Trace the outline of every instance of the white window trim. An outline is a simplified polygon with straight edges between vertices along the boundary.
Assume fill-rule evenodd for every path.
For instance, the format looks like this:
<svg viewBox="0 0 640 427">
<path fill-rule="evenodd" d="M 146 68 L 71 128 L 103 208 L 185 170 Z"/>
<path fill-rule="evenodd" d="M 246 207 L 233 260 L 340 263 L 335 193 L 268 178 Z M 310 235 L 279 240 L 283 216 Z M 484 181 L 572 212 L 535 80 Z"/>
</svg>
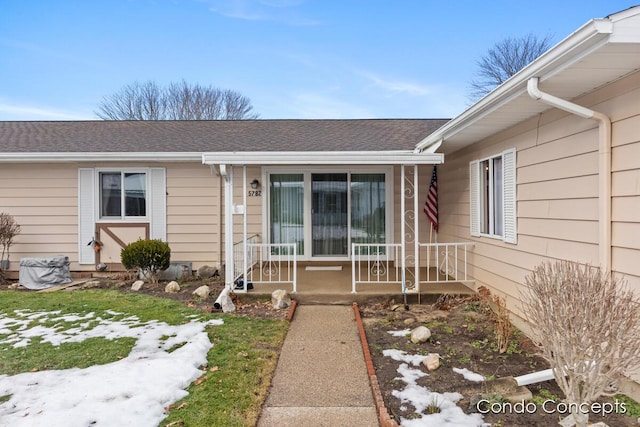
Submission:
<svg viewBox="0 0 640 427">
<path fill-rule="evenodd" d="M 266 243 L 270 238 L 270 198 L 269 175 L 273 173 L 292 174 L 302 174 L 304 178 L 304 189 L 305 193 L 304 208 L 304 255 L 298 255 L 297 259 L 303 261 L 347 261 L 351 259 L 351 248 L 350 244 L 346 256 L 312 256 L 311 221 L 311 175 L 315 173 L 344 173 L 348 174 L 373 173 L 385 173 L 385 238 L 388 244 L 394 242 L 394 166 L 385 166 L 375 167 L 354 165 L 347 169 L 333 166 L 323 166 L 308 168 L 302 168 L 298 166 L 268 167 L 262 167 L 262 175 L 264 202 L 262 206 L 262 215 L 263 221 L 262 234 Z M 349 218 L 347 223 L 349 240 L 351 235 L 351 222 L 350 218 L 351 212 L 351 201 L 349 196 L 348 201 L 348 210 Z"/>
<path fill-rule="evenodd" d="M 150 238 L 167 242 L 167 218 L 166 169 L 162 167 L 154 168 L 141 168 L 125 167 L 121 168 L 109 167 L 102 167 L 98 168 L 78 168 L 78 264 L 95 264 L 95 253 L 91 247 L 87 245 L 95 235 L 95 228 L 97 223 L 148 223 L 150 227 Z M 100 205 L 99 172 L 115 172 L 113 171 L 128 172 L 146 172 L 147 188 L 147 208 L 145 217 L 100 218 Z"/>
<path fill-rule="evenodd" d="M 95 201 L 95 217 L 97 223 L 140 222 L 150 222 L 151 196 L 150 192 L 151 186 L 151 168 L 136 168 L 134 167 L 116 168 L 109 167 L 111 168 L 95 168 Z M 100 173 L 108 173 L 119 172 L 120 174 L 127 173 L 145 173 L 145 210 L 146 216 L 129 216 L 123 215 L 110 217 L 106 216 L 106 217 L 101 216 L 100 203 L 101 205 L 101 194 Z M 125 207 L 123 203 L 122 208 L 124 212 Z M 121 189 L 124 193 L 124 188 Z"/>
<path fill-rule="evenodd" d="M 517 244 L 517 214 L 516 209 L 517 205 L 516 188 L 516 150 L 512 148 L 488 157 L 469 162 L 469 180 L 470 184 L 469 188 L 470 200 L 470 235 L 476 237 L 485 237 L 502 240 L 507 243 Z M 496 158 L 497 157 L 502 157 L 502 167 L 503 235 L 481 233 L 481 197 L 480 164 L 485 161 Z M 490 216 L 493 216 L 493 207 L 490 203 Z"/>
</svg>

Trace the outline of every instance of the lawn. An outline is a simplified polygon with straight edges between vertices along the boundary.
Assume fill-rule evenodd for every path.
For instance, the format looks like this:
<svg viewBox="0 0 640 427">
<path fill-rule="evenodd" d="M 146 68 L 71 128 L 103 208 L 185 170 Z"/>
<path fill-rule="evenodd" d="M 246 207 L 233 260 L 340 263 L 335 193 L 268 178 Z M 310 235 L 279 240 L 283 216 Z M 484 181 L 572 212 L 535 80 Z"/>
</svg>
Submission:
<svg viewBox="0 0 640 427">
<path fill-rule="evenodd" d="M 219 314 L 207 314 L 172 300 L 105 290 L 84 291 L 41 293 L 18 291 L 2 291 L 0 301 L 0 425 L 10 421 L 15 426 L 16 411 L 20 413 L 19 421 L 25 425 L 54 425 L 46 416 L 56 420 L 53 408 L 83 405 L 91 412 L 111 411 L 109 418 L 113 425 L 123 425 L 121 420 L 150 418 L 153 425 L 194 426 L 254 426 L 266 395 L 288 325 L 285 320 L 261 319 Z M 38 394 L 30 391 L 34 383 L 46 390 L 47 381 L 51 381 L 51 393 L 42 398 L 30 407 L 24 401 Z M 89 376 L 100 385 L 84 387 L 100 389 L 99 398 L 92 398 L 93 389 L 82 392 L 82 387 L 72 381 L 84 381 Z M 170 381 L 181 375 L 182 387 L 173 393 L 162 381 Z M 159 415 L 157 402 L 145 403 L 144 393 L 159 394 Z M 26 392 L 15 388 L 23 382 L 29 393 L 12 400 L 13 395 Z M 66 418 L 63 425 L 72 425 L 77 420 Z M 113 411 L 115 402 L 120 403 L 121 411 Z M 146 382 L 152 388 L 147 392 L 143 387 Z M 111 396 L 108 392 L 109 387 L 115 387 Z"/>
</svg>

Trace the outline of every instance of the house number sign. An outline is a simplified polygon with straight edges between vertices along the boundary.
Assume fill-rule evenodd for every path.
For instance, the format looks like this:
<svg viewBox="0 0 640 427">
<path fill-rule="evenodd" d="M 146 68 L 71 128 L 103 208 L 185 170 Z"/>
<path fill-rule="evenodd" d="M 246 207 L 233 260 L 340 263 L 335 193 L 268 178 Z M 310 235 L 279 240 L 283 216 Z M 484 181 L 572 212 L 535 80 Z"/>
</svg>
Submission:
<svg viewBox="0 0 640 427">
<path fill-rule="evenodd" d="M 248 192 L 248 196 L 251 197 L 261 197 L 262 195 L 262 191 L 260 190 L 249 190 Z"/>
</svg>

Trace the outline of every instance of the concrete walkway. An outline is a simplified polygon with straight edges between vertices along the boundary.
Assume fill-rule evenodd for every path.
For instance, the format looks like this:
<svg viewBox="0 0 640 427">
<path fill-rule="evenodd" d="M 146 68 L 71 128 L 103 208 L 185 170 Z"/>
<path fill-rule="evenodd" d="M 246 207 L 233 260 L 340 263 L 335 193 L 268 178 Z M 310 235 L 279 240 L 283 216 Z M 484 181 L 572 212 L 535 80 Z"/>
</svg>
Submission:
<svg viewBox="0 0 640 427">
<path fill-rule="evenodd" d="M 330 426 L 371 427 L 378 425 L 375 405 L 371 390 L 354 312 L 352 306 L 298 305 L 282 349 L 266 403 L 258 423 L 258 427 Z"/>
</svg>

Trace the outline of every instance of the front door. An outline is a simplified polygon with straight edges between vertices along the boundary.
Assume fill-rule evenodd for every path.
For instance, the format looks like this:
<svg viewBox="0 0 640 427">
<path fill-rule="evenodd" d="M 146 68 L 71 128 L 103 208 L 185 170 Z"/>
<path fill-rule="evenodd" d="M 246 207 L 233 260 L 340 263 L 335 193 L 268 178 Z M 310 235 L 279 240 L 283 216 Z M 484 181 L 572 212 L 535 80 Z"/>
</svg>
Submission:
<svg viewBox="0 0 640 427">
<path fill-rule="evenodd" d="M 311 177 L 312 201 L 312 256 L 317 257 L 328 256 L 348 256 L 348 181 L 346 173 L 313 173 Z"/>
</svg>

